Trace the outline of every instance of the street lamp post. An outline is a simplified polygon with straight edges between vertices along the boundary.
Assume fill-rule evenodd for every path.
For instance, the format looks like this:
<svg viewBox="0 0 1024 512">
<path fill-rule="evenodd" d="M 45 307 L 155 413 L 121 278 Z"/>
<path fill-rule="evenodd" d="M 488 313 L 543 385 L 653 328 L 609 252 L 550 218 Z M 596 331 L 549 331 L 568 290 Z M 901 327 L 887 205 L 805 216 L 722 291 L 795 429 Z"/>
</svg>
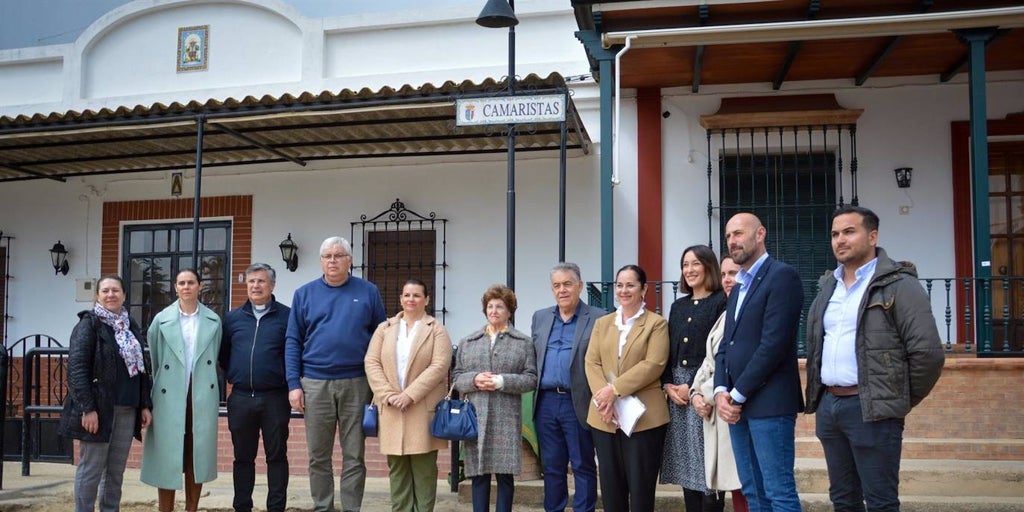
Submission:
<svg viewBox="0 0 1024 512">
<path fill-rule="evenodd" d="M 515 27 L 518 23 L 514 10 L 514 0 L 489 0 L 475 22 L 479 25 L 490 28 L 508 28 L 508 92 L 510 97 L 514 97 L 516 84 L 515 73 Z M 516 125 L 510 123 L 508 127 L 507 170 L 507 226 L 506 285 L 511 289 L 515 290 L 515 240 L 516 222 L 515 199 L 515 165 Z"/>
</svg>

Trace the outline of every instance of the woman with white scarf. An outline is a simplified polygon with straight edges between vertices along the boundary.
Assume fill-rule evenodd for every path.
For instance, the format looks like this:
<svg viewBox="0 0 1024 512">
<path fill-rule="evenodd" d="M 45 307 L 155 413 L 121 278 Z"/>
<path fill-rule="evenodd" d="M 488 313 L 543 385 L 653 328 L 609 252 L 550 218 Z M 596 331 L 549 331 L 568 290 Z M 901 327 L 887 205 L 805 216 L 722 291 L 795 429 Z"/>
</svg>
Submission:
<svg viewBox="0 0 1024 512">
<path fill-rule="evenodd" d="M 80 441 L 80 460 L 75 474 L 74 499 L 76 512 L 93 512 L 98 494 L 101 512 L 119 511 L 123 476 L 133 437 L 141 441 L 141 430 L 151 423 L 151 380 L 139 326 L 123 307 L 125 296 L 122 278 L 115 275 L 104 275 L 96 284 L 97 291 L 93 308 L 79 313 L 80 320 L 71 334 L 68 365 L 69 393 L 62 412 L 61 425 L 62 434 Z"/>
</svg>

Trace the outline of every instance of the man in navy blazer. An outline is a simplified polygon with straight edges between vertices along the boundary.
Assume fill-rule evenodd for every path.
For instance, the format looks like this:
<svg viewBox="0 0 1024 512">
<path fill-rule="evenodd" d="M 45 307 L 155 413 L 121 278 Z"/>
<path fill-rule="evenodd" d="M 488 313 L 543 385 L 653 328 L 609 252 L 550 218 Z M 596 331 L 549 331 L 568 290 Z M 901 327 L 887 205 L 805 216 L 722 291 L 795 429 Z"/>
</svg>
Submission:
<svg viewBox="0 0 1024 512">
<path fill-rule="evenodd" d="M 590 512 L 595 510 L 597 499 L 597 481 L 594 444 L 586 420 L 592 396 L 584 370 L 585 358 L 595 320 L 606 314 L 605 310 L 582 303 L 580 297 L 583 287 L 579 268 L 576 264 L 563 262 L 554 266 L 550 272 L 551 286 L 557 305 L 536 311 L 533 316 L 531 330 L 537 360 L 538 386 L 534 404 L 534 419 L 543 467 L 544 485 L 544 510 L 562 512 L 568 504 L 567 467 L 571 463 L 575 481 L 573 511 Z"/>
<path fill-rule="evenodd" d="M 734 454 L 744 494 L 747 498 L 752 512 L 801 511 L 794 478 L 795 422 L 797 413 L 804 408 L 797 358 L 796 338 L 803 299 L 801 280 L 794 268 L 770 257 L 765 248 L 766 229 L 754 214 L 738 213 L 726 225 L 725 239 L 731 258 L 743 268 L 737 276 L 737 284 L 728 301 L 724 336 L 716 356 L 715 401 L 720 419 L 729 423 Z"/>
</svg>

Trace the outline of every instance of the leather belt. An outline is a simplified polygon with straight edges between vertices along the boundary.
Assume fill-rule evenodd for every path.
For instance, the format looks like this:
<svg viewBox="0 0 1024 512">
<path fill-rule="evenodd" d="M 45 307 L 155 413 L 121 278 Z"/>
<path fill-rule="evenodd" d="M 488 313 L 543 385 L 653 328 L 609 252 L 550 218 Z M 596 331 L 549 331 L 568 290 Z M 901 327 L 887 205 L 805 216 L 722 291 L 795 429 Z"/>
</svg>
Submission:
<svg viewBox="0 0 1024 512">
<path fill-rule="evenodd" d="M 826 386 L 827 391 L 834 396 L 839 397 L 844 397 L 857 396 L 859 393 L 857 384 L 850 386 Z"/>
<path fill-rule="evenodd" d="M 541 391 L 546 392 L 553 392 L 559 394 L 569 394 L 570 392 L 571 391 L 567 388 L 559 387 L 556 387 L 552 388 L 546 388 L 541 390 Z"/>
</svg>

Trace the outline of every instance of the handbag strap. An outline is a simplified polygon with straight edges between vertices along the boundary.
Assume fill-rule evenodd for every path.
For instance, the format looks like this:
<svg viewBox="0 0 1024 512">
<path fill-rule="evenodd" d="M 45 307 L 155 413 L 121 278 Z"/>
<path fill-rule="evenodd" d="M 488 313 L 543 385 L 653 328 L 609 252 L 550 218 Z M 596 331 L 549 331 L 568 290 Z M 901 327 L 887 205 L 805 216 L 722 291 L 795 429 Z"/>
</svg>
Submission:
<svg viewBox="0 0 1024 512">
<path fill-rule="evenodd" d="M 453 380 L 452 384 L 445 397 L 445 400 L 451 400 L 451 396 L 453 392 L 455 385 L 455 381 Z"/>
</svg>

